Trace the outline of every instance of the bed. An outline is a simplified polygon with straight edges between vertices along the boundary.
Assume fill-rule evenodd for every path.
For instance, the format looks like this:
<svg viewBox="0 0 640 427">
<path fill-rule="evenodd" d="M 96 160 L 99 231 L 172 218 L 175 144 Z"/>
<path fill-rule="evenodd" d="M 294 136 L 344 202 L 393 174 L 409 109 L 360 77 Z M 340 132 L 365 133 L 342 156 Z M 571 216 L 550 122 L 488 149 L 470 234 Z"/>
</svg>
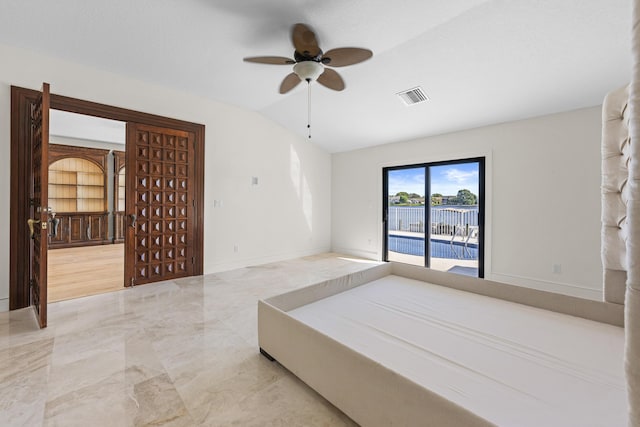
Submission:
<svg viewBox="0 0 640 427">
<path fill-rule="evenodd" d="M 628 418 L 623 361 L 624 338 L 622 305 L 585 300 L 468 277 L 461 277 L 403 264 L 386 263 L 373 268 L 260 301 L 258 305 L 259 346 L 264 355 L 276 360 L 361 425 L 366 426 L 479 426 L 483 425 L 552 426 L 625 426 Z"/>
</svg>

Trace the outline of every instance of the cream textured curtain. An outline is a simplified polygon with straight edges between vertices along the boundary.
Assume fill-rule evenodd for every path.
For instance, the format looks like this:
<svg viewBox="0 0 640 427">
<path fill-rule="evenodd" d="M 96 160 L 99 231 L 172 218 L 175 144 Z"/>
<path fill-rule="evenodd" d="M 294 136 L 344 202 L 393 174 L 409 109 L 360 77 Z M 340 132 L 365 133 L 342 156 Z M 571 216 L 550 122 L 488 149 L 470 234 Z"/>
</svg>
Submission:
<svg viewBox="0 0 640 427">
<path fill-rule="evenodd" d="M 629 168 L 629 200 L 627 208 L 627 216 L 629 233 L 627 243 L 627 262 L 628 266 L 627 279 L 625 322 L 626 343 L 625 352 L 625 367 L 627 379 L 630 414 L 629 421 L 629 426 L 640 427 L 640 150 L 639 146 L 640 140 L 640 0 L 633 0 L 632 27 L 632 78 L 629 103 L 630 113 L 631 160 Z"/>
</svg>

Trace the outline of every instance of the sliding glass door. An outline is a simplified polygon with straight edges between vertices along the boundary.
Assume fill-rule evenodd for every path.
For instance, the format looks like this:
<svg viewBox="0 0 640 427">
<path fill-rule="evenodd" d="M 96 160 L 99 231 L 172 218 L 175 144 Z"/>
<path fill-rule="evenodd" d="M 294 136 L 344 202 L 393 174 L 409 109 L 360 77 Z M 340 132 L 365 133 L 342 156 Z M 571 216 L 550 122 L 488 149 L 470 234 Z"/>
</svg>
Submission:
<svg viewBox="0 0 640 427">
<path fill-rule="evenodd" d="M 390 168 L 386 174 L 386 188 L 388 207 L 386 211 L 387 225 L 386 239 L 387 243 L 387 260 L 423 266 L 425 262 L 425 233 L 427 221 L 425 207 L 426 171 L 425 167 Z"/>
<path fill-rule="evenodd" d="M 383 168 L 385 260 L 423 266 L 441 271 L 483 277 L 484 199 L 484 157 L 433 163 Z"/>
</svg>

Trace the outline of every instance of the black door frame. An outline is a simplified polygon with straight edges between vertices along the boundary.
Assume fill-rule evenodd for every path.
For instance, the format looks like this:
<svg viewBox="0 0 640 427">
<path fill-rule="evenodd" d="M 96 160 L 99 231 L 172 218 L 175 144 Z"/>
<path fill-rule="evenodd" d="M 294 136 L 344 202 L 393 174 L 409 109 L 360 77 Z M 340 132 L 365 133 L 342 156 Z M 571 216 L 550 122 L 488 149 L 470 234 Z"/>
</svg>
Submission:
<svg viewBox="0 0 640 427">
<path fill-rule="evenodd" d="M 408 169 L 421 168 L 425 168 L 425 186 L 424 190 L 425 198 L 425 231 L 424 266 L 429 269 L 430 257 L 430 247 L 429 243 L 431 234 L 429 200 L 430 202 L 430 167 L 470 163 L 478 163 L 479 176 L 478 213 L 478 222 L 479 226 L 478 239 L 478 278 L 484 278 L 485 242 L 485 171 L 485 165 L 486 161 L 484 156 L 478 157 L 448 160 L 414 164 L 397 166 L 383 167 L 382 171 L 383 175 L 383 198 L 382 202 L 383 210 L 382 214 L 383 238 L 383 261 L 388 262 L 388 182 L 388 175 L 390 171 Z"/>
</svg>

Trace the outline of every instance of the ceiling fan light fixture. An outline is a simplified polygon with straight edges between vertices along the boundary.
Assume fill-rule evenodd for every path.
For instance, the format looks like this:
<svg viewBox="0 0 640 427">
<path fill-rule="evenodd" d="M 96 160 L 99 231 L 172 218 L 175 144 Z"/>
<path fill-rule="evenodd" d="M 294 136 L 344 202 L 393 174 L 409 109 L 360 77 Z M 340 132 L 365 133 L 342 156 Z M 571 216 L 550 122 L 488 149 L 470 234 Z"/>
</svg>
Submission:
<svg viewBox="0 0 640 427">
<path fill-rule="evenodd" d="M 307 81 L 309 82 L 316 81 L 320 75 L 324 72 L 324 67 L 321 63 L 313 61 L 305 61 L 294 64 L 293 71 L 302 81 Z"/>
</svg>

